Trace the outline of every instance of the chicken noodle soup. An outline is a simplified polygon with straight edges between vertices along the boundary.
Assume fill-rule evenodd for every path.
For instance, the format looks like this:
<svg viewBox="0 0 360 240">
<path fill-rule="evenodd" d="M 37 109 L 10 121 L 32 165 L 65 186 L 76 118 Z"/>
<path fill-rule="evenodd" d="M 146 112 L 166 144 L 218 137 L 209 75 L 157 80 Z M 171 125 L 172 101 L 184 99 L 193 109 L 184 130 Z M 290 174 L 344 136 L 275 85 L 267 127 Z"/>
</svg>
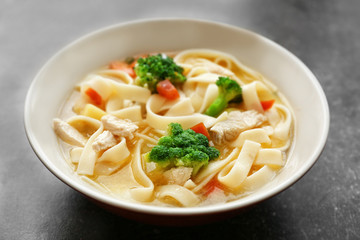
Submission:
<svg viewBox="0 0 360 240">
<path fill-rule="evenodd" d="M 267 184 L 285 164 L 292 140 L 294 122 L 291 109 L 284 98 L 265 77 L 244 65 L 232 56 L 221 52 L 204 49 L 194 49 L 166 55 L 165 53 L 136 56 L 120 61 L 115 61 L 104 67 L 89 74 L 76 87 L 53 123 L 54 130 L 61 142 L 65 157 L 80 177 L 117 198 L 129 201 L 164 206 L 177 206 L 188 207 L 227 202 L 244 196 Z"/>
</svg>

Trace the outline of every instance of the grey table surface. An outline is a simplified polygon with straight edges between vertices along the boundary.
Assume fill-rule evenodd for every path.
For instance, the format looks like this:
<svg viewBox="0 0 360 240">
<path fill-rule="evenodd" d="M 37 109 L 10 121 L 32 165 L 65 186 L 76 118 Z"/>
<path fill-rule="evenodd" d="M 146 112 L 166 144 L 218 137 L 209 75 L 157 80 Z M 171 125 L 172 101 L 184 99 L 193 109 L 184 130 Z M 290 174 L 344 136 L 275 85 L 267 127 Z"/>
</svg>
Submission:
<svg viewBox="0 0 360 240">
<path fill-rule="evenodd" d="M 360 1 L 319 0 L 315 1 L 281 0 L 246 0 L 201 1 L 197 0 L 165 1 L 160 0 L 150 1 L 99 1 L 54 1 L 36 0 L 28 1 L 0 0 L 0 128 L 0 239 L 108 239 L 119 238 L 150 239 L 221 238 L 228 237 L 254 239 L 360 239 L 360 155 L 359 146 L 360 130 L 359 126 L 360 118 Z M 47 59 L 64 46 L 82 35 L 109 25 L 132 20 L 159 17 L 183 17 L 217 21 L 248 29 L 264 35 L 287 48 L 297 56 L 315 73 L 326 94 L 330 106 L 331 122 L 327 145 L 315 166 L 298 182 L 282 193 L 257 205 L 248 211 L 230 219 L 204 226 L 174 228 L 149 225 L 128 220 L 110 213 L 95 205 L 83 196 L 64 184 L 49 172 L 36 157 L 27 141 L 23 125 L 23 112 L 26 93 L 34 76 Z"/>
</svg>

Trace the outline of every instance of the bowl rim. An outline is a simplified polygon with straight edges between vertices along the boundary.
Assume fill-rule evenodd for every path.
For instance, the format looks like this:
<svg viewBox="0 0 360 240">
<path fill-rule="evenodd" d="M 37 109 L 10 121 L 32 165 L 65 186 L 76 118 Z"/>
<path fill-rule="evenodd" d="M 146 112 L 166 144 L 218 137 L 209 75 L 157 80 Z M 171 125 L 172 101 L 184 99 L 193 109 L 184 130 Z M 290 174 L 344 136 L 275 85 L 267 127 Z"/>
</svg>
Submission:
<svg viewBox="0 0 360 240">
<path fill-rule="evenodd" d="M 91 32 L 84 35 L 67 44 L 50 57 L 34 77 L 28 90 L 25 101 L 24 112 L 24 126 L 26 135 L 33 150 L 39 159 L 51 173 L 67 185 L 86 196 L 113 207 L 126 209 L 135 212 L 167 216 L 176 216 L 197 215 L 210 214 L 230 211 L 247 207 L 265 200 L 278 194 L 297 182 L 307 173 L 316 162 L 323 150 L 325 146 L 329 130 L 330 120 L 330 115 L 328 103 L 324 92 L 318 80 L 309 68 L 297 57 L 291 52 L 282 46 L 264 36 L 244 28 L 224 23 L 208 20 L 189 18 L 145 18 L 137 20 L 127 21 L 110 25 Z M 217 204 L 205 206 L 190 207 L 184 208 L 155 206 L 139 203 L 135 203 L 117 199 L 95 190 L 75 182 L 59 170 L 48 158 L 37 143 L 35 134 L 30 127 L 30 121 L 31 115 L 30 108 L 31 102 L 36 86 L 37 80 L 52 62 L 63 53 L 85 40 L 118 28 L 131 25 L 155 23 L 164 21 L 179 22 L 185 22 L 211 25 L 250 35 L 255 36 L 280 51 L 284 53 L 298 64 L 308 77 L 315 88 L 318 95 L 321 100 L 322 114 L 324 121 L 321 130 L 322 135 L 318 144 L 311 157 L 311 161 L 299 171 L 291 177 L 264 194 L 260 195 L 257 199 L 242 199 L 242 202 L 236 201 L 228 202 L 224 204 Z"/>
</svg>

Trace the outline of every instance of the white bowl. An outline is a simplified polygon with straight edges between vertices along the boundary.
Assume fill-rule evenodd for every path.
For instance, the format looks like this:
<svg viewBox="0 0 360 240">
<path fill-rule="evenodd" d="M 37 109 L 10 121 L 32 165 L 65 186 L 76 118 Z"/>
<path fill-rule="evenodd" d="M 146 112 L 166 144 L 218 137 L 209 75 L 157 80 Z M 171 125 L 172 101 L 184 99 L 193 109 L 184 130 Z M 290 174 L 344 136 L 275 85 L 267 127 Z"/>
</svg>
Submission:
<svg viewBox="0 0 360 240">
<path fill-rule="evenodd" d="M 289 187 L 302 177 L 313 165 L 319 156 L 325 144 L 329 127 L 329 110 L 325 95 L 318 81 L 311 71 L 294 55 L 282 47 L 267 38 L 246 30 L 227 25 L 206 21 L 186 19 L 154 19 L 119 24 L 92 33 L 68 45 L 49 60 L 37 75 L 32 83 L 27 95 L 25 107 L 25 127 L 29 141 L 35 152 L 46 167 L 56 176 L 65 183 L 105 207 L 130 218 L 151 222 L 156 214 L 158 223 L 196 223 L 213 220 L 231 214 L 275 195 Z M 286 165 L 271 183 L 248 196 L 225 204 L 188 208 L 174 208 L 151 206 L 120 201 L 93 188 L 85 182 L 79 179 L 63 158 L 57 138 L 51 126 L 52 120 L 57 114 L 62 104 L 76 83 L 89 72 L 115 59 L 145 52 L 162 52 L 183 50 L 191 48 L 206 48 L 223 51 L 231 54 L 250 67 L 260 72 L 272 81 L 288 99 L 293 108 L 296 121 L 294 142 Z"/>
</svg>

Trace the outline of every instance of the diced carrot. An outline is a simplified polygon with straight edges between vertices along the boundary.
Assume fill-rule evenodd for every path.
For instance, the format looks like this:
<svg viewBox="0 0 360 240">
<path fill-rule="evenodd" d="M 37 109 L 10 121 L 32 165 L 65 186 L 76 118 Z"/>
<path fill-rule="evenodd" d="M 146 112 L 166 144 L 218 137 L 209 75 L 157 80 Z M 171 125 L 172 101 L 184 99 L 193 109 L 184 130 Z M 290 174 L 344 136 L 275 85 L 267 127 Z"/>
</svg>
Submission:
<svg viewBox="0 0 360 240">
<path fill-rule="evenodd" d="M 110 68 L 108 69 L 120 69 L 125 68 L 123 67 L 127 64 L 126 63 L 119 61 L 113 61 L 111 62 L 110 62 L 108 67 Z"/>
<path fill-rule="evenodd" d="M 129 66 L 130 68 L 134 69 L 135 66 L 137 62 L 137 59 L 133 61 Z"/>
<path fill-rule="evenodd" d="M 109 69 L 120 70 L 121 70 L 129 74 L 130 77 L 135 78 L 136 76 L 136 74 L 131 64 L 129 66 L 127 63 L 120 61 L 114 61 L 109 64 Z"/>
<path fill-rule="evenodd" d="M 264 111 L 268 110 L 272 107 L 275 102 L 275 99 L 271 99 L 273 100 L 261 101 L 261 105 L 262 105 Z"/>
<path fill-rule="evenodd" d="M 205 187 L 205 191 L 204 196 L 208 196 L 217 189 L 223 190 L 223 187 L 222 186 L 216 178 L 213 179 L 208 183 L 207 184 Z"/>
<path fill-rule="evenodd" d="M 98 105 L 98 106 L 102 104 L 102 98 L 100 94 L 93 89 L 92 88 L 88 88 L 85 92 L 85 93 L 91 100 L 93 104 Z"/>
<path fill-rule="evenodd" d="M 164 80 L 157 83 L 157 90 L 160 95 L 170 100 L 174 100 L 180 97 L 180 96 L 177 90 L 173 84 L 167 79 L 168 80 Z"/>
<path fill-rule="evenodd" d="M 210 140 L 210 136 L 208 131 L 203 122 L 200 123 L 190 128 L 197 133 L 199 133 L 205 135 L 208 139 L 209 140 Z"/>
</svg>

